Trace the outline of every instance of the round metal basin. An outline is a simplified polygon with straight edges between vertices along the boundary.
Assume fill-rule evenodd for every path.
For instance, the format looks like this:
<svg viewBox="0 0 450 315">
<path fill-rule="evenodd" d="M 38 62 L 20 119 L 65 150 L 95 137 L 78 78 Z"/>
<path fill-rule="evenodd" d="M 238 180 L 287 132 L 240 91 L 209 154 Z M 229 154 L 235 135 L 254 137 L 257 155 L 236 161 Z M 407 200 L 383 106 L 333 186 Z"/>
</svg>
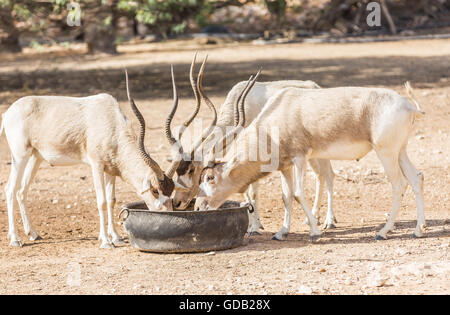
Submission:
<svg viewBox="0 0 450 315">
<path fill-rule="evenodd" d="M 124 213 L 124 228 L 128 235 L 131 245 L 143 251 L 173 253 L 202 252 L 228 249 L 243 245 L 244 237 L 248 227 L 248 216 L 249 206 L 241 207 L 237 202 L 226 202 L 219 210 L 197 211 L 149 211 L 144 202 L 136 202 L 123 205 L 121 213 Z"/>
</svg>

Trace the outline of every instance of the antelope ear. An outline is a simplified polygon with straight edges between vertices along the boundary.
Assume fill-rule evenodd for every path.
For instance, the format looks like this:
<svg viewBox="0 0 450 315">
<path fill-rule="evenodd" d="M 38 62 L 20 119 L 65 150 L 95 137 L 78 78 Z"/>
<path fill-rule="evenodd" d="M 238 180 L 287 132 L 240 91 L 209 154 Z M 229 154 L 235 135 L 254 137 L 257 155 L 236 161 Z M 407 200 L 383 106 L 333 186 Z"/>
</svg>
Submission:
<svg viewBox="0 0 450 315">
<path fill-rule="evenodd" d="M 189 191 L 189 189 L 179 183 L 175 181 L 174 182 L 175 188 L 174 188 L 176 191 L 187 192 Z"/>
</svg>

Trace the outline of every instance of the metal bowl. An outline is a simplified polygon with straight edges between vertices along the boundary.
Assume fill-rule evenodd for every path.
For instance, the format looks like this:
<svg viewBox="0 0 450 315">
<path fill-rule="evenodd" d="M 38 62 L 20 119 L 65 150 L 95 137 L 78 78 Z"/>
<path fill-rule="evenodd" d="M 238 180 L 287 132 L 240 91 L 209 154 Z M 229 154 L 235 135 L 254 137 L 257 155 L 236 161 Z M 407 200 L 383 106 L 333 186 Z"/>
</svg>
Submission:
<svg viewBox="0 0 450 315">
<path fill-rule="evenodd" d="M 136 202 L 123 205 L 121 213 L 125 213 L 123 226 L 129 237 L 131 245 L 143 251 L 169 253 L 203 252 L 228 249 L 243 245 L 244 237 L 248 227 L 248 211 L 252 210 L 247 206 L 241 207 L 239 203 L 233 202 L 226 202 L 219 210 L 197 211 L 149 211 L 144 202 Z"/>
</svg>

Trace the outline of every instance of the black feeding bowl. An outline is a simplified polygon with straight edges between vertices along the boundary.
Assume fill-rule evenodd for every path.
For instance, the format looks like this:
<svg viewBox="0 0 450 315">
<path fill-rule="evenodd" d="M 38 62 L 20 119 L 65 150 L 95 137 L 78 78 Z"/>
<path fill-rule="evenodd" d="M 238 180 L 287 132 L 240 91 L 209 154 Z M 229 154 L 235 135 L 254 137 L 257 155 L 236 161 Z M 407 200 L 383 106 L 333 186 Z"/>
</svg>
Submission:
<svg viewBox="0 0 450 315">
<path fill-rule="evenodd" d="M 143 251 L 169 253 L 203 252 L 229 249 L 243 245 L 245 234 L 247 230 L 249 221 L 248 216 L 249 206 L 241 207 L 238 202 L 228 201 L 220 209 L 204 211 L 149 211 L 144 202 L 136 202 L 123 205 L 121 213 L 124 213 L 124 228 L 128 235 L 131 245 Z"/>
</svg>

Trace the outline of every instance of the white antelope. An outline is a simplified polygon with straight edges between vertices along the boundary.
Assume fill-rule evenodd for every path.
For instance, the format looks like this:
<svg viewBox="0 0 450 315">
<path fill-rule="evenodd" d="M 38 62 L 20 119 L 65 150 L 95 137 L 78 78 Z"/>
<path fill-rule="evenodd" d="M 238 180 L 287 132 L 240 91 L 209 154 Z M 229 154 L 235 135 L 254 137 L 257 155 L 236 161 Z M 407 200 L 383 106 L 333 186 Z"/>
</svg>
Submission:
<svg viewBox="0 0 450 315">
<path fill-rule="evenodd" d="M 214 116 L 212 124 L 215 128 L 209 128 L 202 140 L 198 141 L 192 148 L 190 156 L 182 161 L 177 169 L 177 182 L 191 189 L 187 191 L 177 191 L 174 196 L 174 206 L 180 209 L 185 209 L 198 192 L 199 183 L 203 162 L 194 160 L 194 152 L 200 147 L 208 149 L 215 145 L 218 135 L 225 133 L 227 127 L 239 125 L 239 117 L 237 105 L 242 102 L 242 97 L 248 84 L 247 80 L 240 82 L 233 86 L 226 98 L 217 115 L 214 104 L 209 99 L 202 88 L 202 79 L 206 58 L 199 72 L 197 83 L 193 77 L 193 70 L 196 56 L 194 56 L 190 71 L 191 84 L 197 102 L 197 106 L 194 112 L 183 125 L 184 129 L 192 122 L 199 110 L 201 97 L 213 112 Z M 256 82 L 246 97 L 244 104 L 245 116 L 245 122 L 243 126 L 247 127 L 258 115 L 269 98 L 281 89 L 289 87 L 313 89 L 321 88 L 315 82 L 311 81 L 285 80 L 284 81 Z M 328 207 L 327 216 L 324 223 L 324 228 L 333 228 L 336 220 L 332 208 L 332 195 L 334 174 L 329 160 L 313 159 L 308 161 L 317 176 L 316 187 L 316 194 L 312 213 L 318 220 L 324 184 L 326 181 L 328 196 Z M 247 202 L 253 204 L 255 211 L 250 217 L 249 234 L 255 234 L 262 226 L 259 218 L 257 197 L 258 189 L 258 182 L 253 182 L 244 194 Z M 296 167 L 296 179 L 300 179 Z"/>
<path fill-rule="evenodd" d="M 211 160 L 202 173 L 199 195 L 203 195 L 198 201 L 201 208 L 217 208 L 233 193 L 244 190 L 249 184 L 268 174 L 261 172 L 261 167 L 265 162 L 248 160 L 249 149 L 258 145 L 258 129 L 263 126 L 271 136 L 269 126 L 278 126 L 279 138 L 278 148 L 279 152 L 278 170 L 282 172 L 283 199 L 285 206 L 285 216 L 283 226 L 279 234 L 288 235 L 290 223 L 290 210 L 293 197 L 301 203 L 310 221 L 310 235 L 313 240 L 318 238 L 321 234 L 303 196 L 303 186 L 299 185 L 299 191 L 293 189 L 294 185 L 292 170 L 294 164 L 302 175 L 308 159 L 347 160 L 360 159 L 373 149 L 383 164 L 386 174 L 393 187 L 394 198 L 391 212 L 388 222 L 377 234 L 376 239 L 386 239 L 388 233 L 393 227 L 407 183 L 411 185 L 415 194 L 417 209 L 417 225 L 413 235 L 420 238 L 426 230 L 423 199 L 423 174 L 417 171 L 407 156 L 407 144 L 416 116 L 423 114 L 407 82 L 406 89 L 415 106 L 394 91 L 388 89 L 351 87 L 308 90 L 304 89 L 286 88 L 271 97 L 261 113 L 236 139 L 236 149 L 228 154 L 225 162 Z"/>
<path fill-rule="evenodd" d="M 127 75 L 127 93 L 132 108 L 140 123 L 140 135 L 138 141 L 130 123 L 121 110 L 117 101 L 109 93 L 80 98 L 60 96 L 30 96 L 19 99 L 2 115 L 1 131 L 5 131 L 6 136 L 11 153 L 11 170 L 9 179 L 5 188 L 8 213 L 10 246 L 22 246 L 15 227 L 14 212 L 18 203 L 26 235 L 30 236 L 30 240 L 41 239 L 33 228 L 28 218 L 26 204 L 28 189 L 42 161 L 47 161 L 51 166 L 68 165 L 83 163 L 91 166 L 100 221 L 100 232 L 101 248 L 111 248 L 123 241 L 115 229 L 113 221 L 113 210 L 115 203 L 115 178 L 119 176 L 134 187 L 137 193 L 146 203 L 149 209 L 172 210 L 171 195 L 176 186 L 172 179 L 174 169 L 165 174 L 159 166 L 146 151 L 144 146 L 145 128 L 145 121 L 129 95 Z M 176 109 L 178 101 L 175 83 L 173 79 L 174 99 L 174 108 Z M 106 232 L 104 218 L 105 209 L 108 213 L 108 227 Z"/>
</svg>

